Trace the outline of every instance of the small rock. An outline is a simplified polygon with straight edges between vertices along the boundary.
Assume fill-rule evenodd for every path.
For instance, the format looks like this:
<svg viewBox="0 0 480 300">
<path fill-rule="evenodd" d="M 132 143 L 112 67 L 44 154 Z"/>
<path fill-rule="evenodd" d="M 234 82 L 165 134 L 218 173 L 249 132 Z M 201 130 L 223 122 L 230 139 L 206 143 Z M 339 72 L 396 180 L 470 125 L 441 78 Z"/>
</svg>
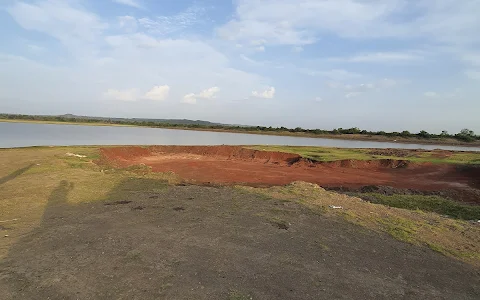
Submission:
<svg viewBox="0 0 480 300">
<path fill-rule="evenodd" d="M 5 235 L 5 237 L 9 237 L 9 235 Z"/>
<path fill-rule="evenodd" d="M 333 209 L 343 209 L 343 207 L 342 206 L 338 206 L 330 205 L 329 207 Z"/>
</svg>

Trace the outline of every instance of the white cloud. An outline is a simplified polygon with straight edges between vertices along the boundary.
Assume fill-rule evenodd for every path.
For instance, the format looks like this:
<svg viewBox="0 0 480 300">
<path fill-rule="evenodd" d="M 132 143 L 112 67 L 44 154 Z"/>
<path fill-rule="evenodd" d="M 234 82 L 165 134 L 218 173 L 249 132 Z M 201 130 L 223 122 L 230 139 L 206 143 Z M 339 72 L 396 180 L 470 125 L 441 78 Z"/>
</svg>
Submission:
<svg viewBox="0 0 480 300">
<path fill-rule="evenodd" d="M 402 63 L 418 61 L 423 59 L 423 56 L 416 53 L 406 52 L 377 52 L 373 53 L 362 53 L 354 56 L 348 57 L 343 57 L 329 58 L 328 61 L 337 62 L 344 62 L 367 63 Z"/>
<path fill-rule="evenodd" d="M 138 1 L 134 0 L 111 0 L 114 2 L 125 5 L 137 8 L 141 8 L 142 7 Z"/>
<path fill-rule="evenodd" d="M 437 92 L 429 91 L 424 93 L 423 96 L 427 98 L 444 99 L 448 99 L 457 98 L 460 94 L 461 96 L 462 92 L 461 89 L 454 89 L 454 91 L 452 92 Z"/>
<path fill-rule="evenodd" d="M 345 94 L 345 98 L 347 98 L 347 99 L 356 97 L 362 94 L 362 92 L 352 92 Z"/>
<path fill-rule="evenodd" d="M 191 93 L 184 96 L 182 102 L 191 104 L 195 104 L 197 103 L 197 99 L 213 99 L 217 96 L 216 95 L 220 90 L 220 88 L 216 87 L 212 87 L 198 93 L 198 94 Z"/>
<path fill-rule="evenodd" d="M 18 2 L 6 9 L 16 22 L 26 29 L 46 33 L 56 38 L 66 44 L 72 46 L 72 44 L 78 45 L 77 41 L 84 43 L 92 42 L 108 25 L 103 22 L 94 14 L 80 8 L 75 8 L 69 5 L 68 1 L 59 1 L 50 0 L 46 1 L 41 1 L 34 4 L 30 4 L 22 2 Z"/>
<path fill-rule="evenodd" d="M 430 91 L 426 92 L 424 94 L 425 97 L 434 98 L 438 97 L 439 96 L 438 93 Z"/>
<path fill-rule="evenodd" d="M 314 102 L 321 102 L 324 100 L 320 97 L 316 97 L 314 100 L 316 101 Z"/>
<path fill-rule="evenodd" d="M 380 80 L 376 85 L 381 88 L 389 88 L 394 87 L 402 83 L 395 80 L 387 78 L 383 78 L 385 79 Z M 403 83 L 405 83 L 404 81 Z"/>
<path fill-rule="evenodd" d="M 149 91 L 145 94 L 144 98 L 147 99 L 156 101 L 160 101 L 165 100 L 168 96 L 170 91 L 170 87 L 168 85 L 165 85 L 161 86 L 156 86 L 154 87 Z"/>
<path fill-rule="evenodd" d="M 478 32 L 480 31 L 479 5 L 477 0 L 464 0 L 460 2 L 453 0 L 419 0 L 415 1 L 395 0 L 372 1 L 358 0 L 340 0 L 336 1 L 326 0 L 236 0 L 236 13 L 233 19 L 218 29 L 218 33 L 221 37 L 241 43 L 248 43 L 253 40 L 266 40 L 265 45 L 302 45 L 316 43 L 323 34 L 334 34 L 341 37 L 352 39 L 395 38 L 401 40 L 416 38 L 422 38 L 424 42 L 443 43 L 450 45 L 474 45 L 479 42 Z"/>
<path fill-rule="evenodd" d="M 45 48 L 37 45 L 31 44 L 30 44 L 27 46 L 30 51 L 37 54 L 45 51 Z"/>
<path fill-rule="evenodd" d="M 466 73 L 465 74 L 471 79 L 476 80 L 480 80 L 480 70 L 468 70 L 464 72 Z"/>
<path fill-rule="evenodd" d="M 205 90 L 201 92 L 197 95 L 196 96 L 197 98 L 206 99 L 210 99 L 215 98 L 216 94 L 221 90 L 217 87 L 212 87 L 210 88 Z"/>
<path fill-rule="evenodd" d="M 119 27 L 127 32 L 133 32 L 137 31 L 138 27 L 138 23 L 136 18 L 131 16 L 127 16 L 129 15 L 125 16 L 121 16 L 116 19 L 118 19 Z"/>
<path fill-rule="evenodd" d="M 137 89 L 118 90 L 116 89 L 108 89 L 104 94 L 105 97 L 111 99 L 115 100 L 128 101 L 136 101 L 138 98 L 138 93 Z"/>
<path fill-rule="evenodd" d="M 357 73 L 341 69 L 335 69 L 324 71 L 326 70 L 315 70 L 304 68 L 298 68 L 297 70 L 301 73 L 306 74 L 312 76 L 319 76 L 328 78 L 335 81 L 342 81 L 359 78 L 363 76 L 362 75 Z"/>
<path fill-rule="evenodd" d="M 203 18 L 205 14 L 205 9 L 202 7 L 194 5 L 186 9 L 186 10 L 175 15 L 165 16 L 160 16 L 153 18 L 145 17 L 138 20 L 141 26 L 142 26 L 151 33 L 163 35 L 167 35 L 180 32 L 190 27 L 200 23 L 204 22 Z"/>
<path fill-rule="evenodd" d="M 196 96 L 196 95 L 192 93 L 188 94 L 183 97 L 183 101 L 181 102 L 191 104 L 196 104 L 197 101 Z"/>
<path fill-rule="evenodd" d="M 474 53 L 476 54 L 470 53 L 463 55 L 463 60 L 472 65 L 479 66 L 480 66 L 480 53 Z"/>
<path fill-rule="evenodd" d="M 273 99 L 276 91 L 274 87 L 270 87 L 263 91 L 264 92 L 254 91 L 253 90 L 252 95 L 257 98 L 269 99 Z"/>
<path fill-rule="evenodd" d="M 304 48 L 300 46 L 294 46 L 292 49 L 293 52 L 299 53 L 304 51 Z"/>
<path fill-rule="evenodd" d="M 332 89 L 346 92 L 344 93 L 345 98 L 352 98 L 357 97 L 363 94 L 372 92 L 385 90 L 391 88 L 395 87 L 400 84 L 398 81 L 391 79 L 386 78 L 381 80 L 378 80 L 372 83 L 350 84 L 345 84 L 340 82 L 330 81 L 326 82 L 327 86 Z"/>
<path fill-rule="evenodd" d="M 362 93 L 371 90 L 378 90 L 390 88 L 397 86 L 400 83 L 397 81 L 392 79 L 384 78 L 386 79 L 379 80 L 372 83 L 350 84 L 346 84 L 339 82 L 329 81 L 325 84 L 332 89 L 340 89 L 351 92 L 360 92 Z"/>
</svg>

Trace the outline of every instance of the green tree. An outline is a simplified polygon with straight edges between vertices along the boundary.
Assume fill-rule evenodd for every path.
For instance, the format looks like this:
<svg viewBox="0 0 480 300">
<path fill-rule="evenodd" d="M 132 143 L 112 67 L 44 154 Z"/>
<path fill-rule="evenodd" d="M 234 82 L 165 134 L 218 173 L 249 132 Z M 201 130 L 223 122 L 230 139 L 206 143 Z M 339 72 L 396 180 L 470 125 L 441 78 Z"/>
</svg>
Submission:
<svg viewBox="0 0 480 300">
<path fill-rule="evenodd" d="M 431 136 L 431 134 L 424 130 L 420 131 L 417 135 L 422 138 L 430 138 Z"/>
</svg>

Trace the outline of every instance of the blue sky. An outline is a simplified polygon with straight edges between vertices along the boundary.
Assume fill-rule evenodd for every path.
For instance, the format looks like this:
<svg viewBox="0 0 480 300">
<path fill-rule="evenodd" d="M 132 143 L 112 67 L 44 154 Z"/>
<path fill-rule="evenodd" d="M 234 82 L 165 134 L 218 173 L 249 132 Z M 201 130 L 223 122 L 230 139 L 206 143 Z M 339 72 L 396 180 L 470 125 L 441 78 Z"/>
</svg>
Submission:
<svg viewBox="0 0 480 300">
<path fill-rule="evenodd" d="M 226 123 L 330 129 L 340 127 L 357 127 L 374 130 L 399 131 L 403 130 L 439 132 L 444 129 L 454 133 L 465 127 L 480 133 L 480 1 L 476 0 L 247 0 L 41 0 L 29 1 L 1 0 L 0 5 L 0 112 L 38 114 L 72 114 L 103 116 L 200 119 Z"/>
</svg>

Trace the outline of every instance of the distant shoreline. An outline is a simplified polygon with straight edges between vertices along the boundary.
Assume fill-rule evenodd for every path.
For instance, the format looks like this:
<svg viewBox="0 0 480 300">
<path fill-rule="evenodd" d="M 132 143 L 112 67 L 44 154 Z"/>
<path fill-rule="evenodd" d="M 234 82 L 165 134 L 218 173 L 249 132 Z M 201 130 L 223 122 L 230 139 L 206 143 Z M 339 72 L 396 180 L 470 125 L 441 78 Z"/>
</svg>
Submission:
<svg viewBox="0 0 480 300">
<path fill-rule="evenodd" d="M 414 137 L 397 137 L 393 138 L 384 136 L 355 134 L 341 134 L 337 135 L 327 134 L 314 134 L 299 132 L 277 131 L 273 132 L 254 130 L 237 130 L 217 128 L 197 128 L 183 127 L 180 125 L 174 127 L 170 126 L 163 126 L 159 124 L 155 126 L 145 126 L 130 124 L 114 124 L 103 122 L 93 122 L 95 123 L 83 122 L 55 121 L 31 120 L 7 119 L 0 119 L 0 123 L 23 123 L 42 124 L 65 125 L 94 126 L 128 127 L 153 128 L 179 130 L 199 131 L 222 132 L 229 133 L 252 134 L 260 135 L 281 136 L 301 137 L 308 138 L 337 139 L 341 140 L 362 141 L 379 142 L 405 144 L 436 145 L 458 146 L 469 147 L 480 147 L 480 142 L 462 142 L 455 139 L 432 139 L 428 140 Z"/>
</svg>

